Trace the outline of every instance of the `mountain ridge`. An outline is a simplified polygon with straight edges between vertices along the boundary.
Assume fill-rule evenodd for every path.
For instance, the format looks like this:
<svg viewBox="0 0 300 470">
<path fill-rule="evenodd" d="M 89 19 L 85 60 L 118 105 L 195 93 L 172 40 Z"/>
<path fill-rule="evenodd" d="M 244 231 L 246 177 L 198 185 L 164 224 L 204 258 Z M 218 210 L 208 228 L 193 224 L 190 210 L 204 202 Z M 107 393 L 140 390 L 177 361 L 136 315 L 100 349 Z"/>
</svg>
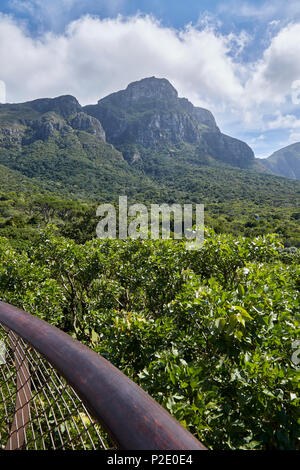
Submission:
<svg viewBox="0 0 300 470">
<path fill-rule="evenodd" d="M 162 164 L 170 164 L 170 158 L 165 158 L 166 155 L 178 158 L 184 157 L 195 165 L 226 166 L 249 169 L 293 179 L 300 179 L 300 143 L 296 143 L 279 150 L 266 159 L 256 159 L 251 148 L 244 142 L 221 132 L 212 113 L 207 109 L 194 106 L 187 98 L 179 97 L 176 88 L 166 79 L 152 76 L 130 83 L 126 88 L 99 99 L 97 104 L 82 106 L 73 95 L 64 95 L 53 98 L 41 98 L 23 103 L 9 104 L 0 104 L 0 146 L 8 147 L 28 144 L 37 140 L 45 141 L 61 133 L 65 135 L 69 133 L 82 131 L 91 134 L 101 142 L 113 145 L 131 166 L 136 166 L 146 172 L 152 164 L 149 149 L 162 158 Z"/>
<path fill-rule="evenodd" d="M 292 201 L 291 192 L 298 187 L 271 177 L 267 180 L 257 172 L 257 164 L 252 151 L 244 142 L 221 133 L 211 112 L 203 108 L 196 107 L 185 98 L 179 98 L 176 90 L 167 80 L 151 77 L 128 85 L 126 89 L 98 100 L 98 105 L 81 106 L 75 97 L 68 95 L 52 98 L 43 98 L 24 103 L 0 105 L 0 164 L 29 178 L 44 189 L 56 191 L 65 190 L 73 197 L 109 200 L 117 194 L 126 194 L 145 200 L 197 200 L 218 202 L 223 199 L 234 200 L 237 196 L 257 201 L 257 190 L 262 198 L 268 197 L 262 185 L 269 184 L 271 194 L 278 195 L 277 201 Z M 112 118 L 115 126 L 107 126 Z M 115 139 L 120 139 L 119 143 L 115 143 Z M 227 159 L 222 156 L 227 152 Z"/>
<path fill-rule="evenodd" d="M 267 231 L 279 233 L 290 246 L 300 246 L 299 231 L 300 181 L 275 176 L 257 160 L 244 142 L 221 133 L 211 112 L 194 106 L 185 98 L 178 98 L 178 93 L 168 81 L 152 79 L 150 89 L 147 78 L 142 84 L 135 82 L 120 92 L 99 100 L 100 104 L 82 108 L 75 97 L 67 95 L 55 98 L 44 98 L 24 103 L 0 105 L 0 235 L 11 238 L 19 237 L 29 245 L 36 229 L 52 220 L 64 233 L 69 235 L 81 233 L 84 240 L 93 235 L 97 220 L 95 216 L 96 206 L 102 202 L 118 203 L 119 195 L 127 195 L 129 203 L 181 203 L 205 203 L 206 223 L 218 231 L 249 235 L 263 234 Z M 87 111 L 96 109 L 106 112 L 115 119 L 115 129 Z M 111 136 L 115 131 L 121 143 L 113 145 Z M 223 158 L 224 148 L 227 155 L 231 158 Z M 119 133 L 120 124 L 123 130 Z"/>
</svg>

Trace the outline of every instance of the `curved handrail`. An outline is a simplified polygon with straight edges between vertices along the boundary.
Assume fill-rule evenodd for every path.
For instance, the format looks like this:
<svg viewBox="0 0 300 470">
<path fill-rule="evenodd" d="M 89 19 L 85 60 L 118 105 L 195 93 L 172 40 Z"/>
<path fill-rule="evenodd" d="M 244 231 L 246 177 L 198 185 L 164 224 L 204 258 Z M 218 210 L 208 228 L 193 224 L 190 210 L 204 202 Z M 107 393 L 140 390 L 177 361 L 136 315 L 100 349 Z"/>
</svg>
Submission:
<svg viewBox="0 0 300 470">
<path fill-rule="evenodd" d="M 65 379 L 72 386 L 96 420 L 102 425 L 120 449 L 131 450 L 205 450 L 204 446 L 182 426 L 163 408 L 136 384 L 101 356 L 62 331 L 42 320 L 6 303 L 0 302 L 0 323 L 14 332 L 39 352 Z"/>
</svg>

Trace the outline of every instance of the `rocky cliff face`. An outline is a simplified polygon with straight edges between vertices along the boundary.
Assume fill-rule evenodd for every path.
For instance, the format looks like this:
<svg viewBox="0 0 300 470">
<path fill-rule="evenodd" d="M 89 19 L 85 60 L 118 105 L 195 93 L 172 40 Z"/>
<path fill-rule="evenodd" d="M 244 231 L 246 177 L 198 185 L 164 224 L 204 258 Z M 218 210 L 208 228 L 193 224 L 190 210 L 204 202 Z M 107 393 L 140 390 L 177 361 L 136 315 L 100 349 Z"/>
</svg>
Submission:
<svg viewBox="0 0 300 470">
<path fill-rule="evenodd" d="M 122 154 L 115 149 L 111 144 L 106 143 L 104 130 L 97 119 L 84 113 L 81 107 L 75 98 L 70 96 L 64 96 L 52 99 L 42 99 L 20 104 L 10 104 L 0 105 L 0 164 L 11 171 L 15 171 L 27 178 L 34 179 L 37 183 L 59 191 L 63 188 L 78 195 L 81 199 L 83 194 L 93 194 L 96 199 L 99 193 L 106 195 L 120 187 L 134 186 L 136 175 L 132 176 L 133 170 L 124 159 Z"/>
<path fill-rule="evenodd" d="M 203 108 L 195 107 L 186 98 L 179 98 L 176 89 L 165 79 L 159 79 L 152 77 L 131 84 L 124 90 L 110 95 L 100 100 L 97 105 L 85 106 L 84 111 L 98 119 L 102 124 L 106 134 L 107 140 L 122 150 L 122 146 L 130 144 L 137 144 L 149 149 L 161 150 L 187 143 L 201 149 L 202 155 L 207 154 L 218 160 L 240 167 L 250 167 L 254 159 L 254 154 L 248 145 L 221 133 L 211 112 Z"/>
<path fill-rule="evenodd" d="M 81 107 L 79 103 L 76 98 L 70 95 L 64 95 L 66 96 L 61 96 L 53 99 L 49 98 L 38 99 L 24 104 L 41 114 L 49 112 L 54 112 L 64 118 L 68 118 L 68 117 L 81 111 Z"/>
<path fill-rule="evenodd" d="M 100 141 L 105 142 L 105 133 L 100 123 L 97 119 L 82 112 L 81 106 L 75 98 L 71 96 L 62 96 L 54 99 L 40 99 L 22 104 L 9 104 L 0 106 L 0 144 L 5 147 L 16 146 L 31 143 L 37 140 L 45 140 L 78 131 L 83 131 L 93 135 Z"/>
<path fill-rule="evenodd" d="M 25 127 L 21 126 L 15 125 L 8 126 L 7 124 L 2 126 L 0 125 L 0 146 L 2 147 L 15 146 L 21 145 L 24 134 Z"/>
<path fill-rule="evenodd" d="M 70 123 L 72 128 L 76 130 L 81 130 L 89 133 L 92 134 L 102 141 L 105 141 L 106 139 L 105 133 L 103 128 L 99 121 L 95 118 L 84 113 L 85 112 L 81 112 L 77 114 L 71 119 Z"/>
<path fill-rule="evenodd" d="M 170 83 L 167 79 L 158 79 L 154 77 L 146 78 L 129 84 L 126 89 L 112 94 L 97 103 L 108 101 L 112 102 L 118 106 L 128 106 L 128 105 L 146 100 L 160 100 L 162 101 L 178 99 L 178 92 Z"/>
</svg>

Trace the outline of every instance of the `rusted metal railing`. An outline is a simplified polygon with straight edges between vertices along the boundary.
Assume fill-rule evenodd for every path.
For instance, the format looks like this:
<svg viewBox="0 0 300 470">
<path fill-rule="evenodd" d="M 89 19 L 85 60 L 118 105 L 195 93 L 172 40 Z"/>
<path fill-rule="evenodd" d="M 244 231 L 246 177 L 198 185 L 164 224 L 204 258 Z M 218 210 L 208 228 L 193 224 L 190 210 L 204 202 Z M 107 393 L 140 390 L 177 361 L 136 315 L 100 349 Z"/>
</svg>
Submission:
<svg viewBox="0 0 300 470">
<path fill-rule="evenodd" d="M 206 448 L 184 428 L 164 409 L 138 386 L 102 357 L 57 328 L 21 310 L 0 301 L 0 444 L 2 449 L 95 449 L 202 450 Z"/>
</svg>

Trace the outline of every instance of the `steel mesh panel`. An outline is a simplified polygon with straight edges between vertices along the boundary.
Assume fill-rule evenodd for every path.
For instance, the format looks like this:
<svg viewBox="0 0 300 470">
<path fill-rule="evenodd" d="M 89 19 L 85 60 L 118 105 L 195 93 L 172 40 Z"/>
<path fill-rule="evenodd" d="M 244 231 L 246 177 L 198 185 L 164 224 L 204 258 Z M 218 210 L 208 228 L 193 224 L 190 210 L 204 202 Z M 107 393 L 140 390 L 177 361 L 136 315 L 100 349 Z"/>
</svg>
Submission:
<svg viewBox="0 0 300 470">
<path fill-rule="evenodd" d="M 0 324 L 0 448 L 9 450 L 16 449 L 41 450 L 59 449 L 72 450 L 79 449 L 85 450 L 112 449 L 113 445 L 107 435 L 100 426 L 92 417 L 74 390 L 59 374 L 38 352 L 13 332 Z"/>
</svg>

